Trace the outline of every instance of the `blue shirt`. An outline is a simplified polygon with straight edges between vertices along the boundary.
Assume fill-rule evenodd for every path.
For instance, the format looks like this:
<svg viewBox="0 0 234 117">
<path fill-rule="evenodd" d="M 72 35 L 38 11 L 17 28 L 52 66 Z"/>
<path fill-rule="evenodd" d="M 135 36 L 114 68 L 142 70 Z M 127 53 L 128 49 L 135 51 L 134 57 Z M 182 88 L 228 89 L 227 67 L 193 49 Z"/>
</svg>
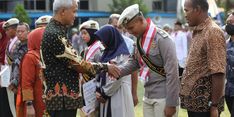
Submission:
<svg viewBox="0 0 234 117">
<path fill-rule="evenodd" d="M 226 74 L 226 78 L 227 80 L 225 90 L 225 95 L 230 96 L 234 96 L 234 43 L 231 39 L 227 41 L 226 52 L 227 50 L 227 59 Z"/>
</svg>

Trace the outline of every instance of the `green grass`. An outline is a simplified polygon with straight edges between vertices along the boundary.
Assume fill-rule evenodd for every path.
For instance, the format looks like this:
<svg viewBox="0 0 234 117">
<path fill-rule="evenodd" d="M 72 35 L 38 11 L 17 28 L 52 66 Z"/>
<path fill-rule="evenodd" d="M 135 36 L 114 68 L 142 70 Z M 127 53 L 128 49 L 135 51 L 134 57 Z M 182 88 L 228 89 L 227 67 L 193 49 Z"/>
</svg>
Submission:
<svg viewBox="0 0 234 117">
<path fill-rule="evenodd" d="M 143 113 L 142 100 L 143 95 L 144 91 L 143 83 L 139 81 L 138 84 L 138 95 L 139 103 L 135 108 L 135 117 L 143 117 Z M 230 117 L 230 114 L 228 110 L 226 104 L 225 106 L 225 110 L 221 113 L 221 117 Z M 187 115 L 187 111 L 183 109 L 181 109 L 180 108 L 178 117 L 188 117 Z"/>
<path fill-rule="evenodd" d="M 138 90 L 137 88 L 138 94 L 138 98 L 139 102 L 137 106 L 135 108 L 135 117 L 143 117 L 143 109 L 142 100 L 144 92 L 144 89 L 143 84 L 140 80 L 138 83 Z M 225 111 L 221 113 L 221 117 L 230 117 L 230 114 L 228 110 L 226 104 L 225 106 Z M 179 110 L 179 116 L 177 117 L 188 117 L 187 114 L 186 110 L 182 109 Z M 79 117 L 79 114 L 77 114 L 77 117 Z"/>
</svg>

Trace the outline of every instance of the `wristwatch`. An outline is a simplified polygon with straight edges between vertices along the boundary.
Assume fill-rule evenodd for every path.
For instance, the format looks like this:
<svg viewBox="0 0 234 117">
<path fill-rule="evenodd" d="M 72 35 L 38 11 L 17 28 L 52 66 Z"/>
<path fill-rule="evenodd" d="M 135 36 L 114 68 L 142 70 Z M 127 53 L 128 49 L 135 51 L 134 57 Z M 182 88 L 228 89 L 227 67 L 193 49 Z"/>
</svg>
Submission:
<svg viewBox="0 0 234 117">
<path fill-rule="evenodd" d="M 34 104 L 33 103 L 32 101 L 26 101 L 25 104 L 26 102 L 26 106 L 30 106 Z"/>
<path fill-rule="evenodd" d="M 211 101 L 209 101 L 208 104 L 209 107 L 217 107 L 218 105 L 218 103 L 214 103 Z"/>
</svg>

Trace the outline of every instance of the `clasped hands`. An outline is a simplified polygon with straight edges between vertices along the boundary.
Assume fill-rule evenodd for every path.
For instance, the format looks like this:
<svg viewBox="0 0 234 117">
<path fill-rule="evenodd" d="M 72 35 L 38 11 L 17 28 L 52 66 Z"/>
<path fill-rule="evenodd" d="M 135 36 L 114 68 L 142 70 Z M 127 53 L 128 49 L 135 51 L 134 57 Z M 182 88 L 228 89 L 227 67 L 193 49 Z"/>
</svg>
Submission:
<svg viewBox="0 0 234 117">
<path fill-rule="evenodd" d="M 97 74 L 96 73 L 94 69 L 94 67 L 91 63 L 83 61 L 79 64 L 75 64 L 77 63 L 73 61 L 72 60 L 71 65 L 73 65 L 73 68 L 74 66 L 76 70 L 80 73 L 87 73 L 93 75 Z M 120 70 L 117 65 L 114 64 L 116 63 L 105 63 L 106 66 L 107 64 L 107 69 L 108 75 L 112 78 L 116 79 L 120 77 L 121 73 Z M 101 63 L 99 63 L 103 65 L 102 66 L 105 64 Z"/>
</svg>

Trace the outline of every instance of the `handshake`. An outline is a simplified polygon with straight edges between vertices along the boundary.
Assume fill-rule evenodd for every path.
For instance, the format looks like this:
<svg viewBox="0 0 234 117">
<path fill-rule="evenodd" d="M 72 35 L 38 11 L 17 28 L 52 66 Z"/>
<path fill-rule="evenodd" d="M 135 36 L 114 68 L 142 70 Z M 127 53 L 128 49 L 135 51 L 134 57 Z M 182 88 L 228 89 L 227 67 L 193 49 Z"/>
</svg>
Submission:
<svg viewBox="0 0 234 117">
<path fill-rule="evenodd" d="M 85 80 L 86 81 L 92 80 L 91 79 L 91 77 L 94 77 L 97 73 L 104 72 L 108 72 L 109 75 L 115 78 L 119 78 L 120 76 L 120 70 L 115 64 L 101 63 L 94 63 L 83 60 L 81 56 L 79 56 L 69 43 L 65 37 L 61 37 L 59 38 L 63 44 L 65 48 L 64 53 L 55 57 L 60 58 L 68 58 L 70 61 L 71 59 L 69 67 L 74 68 L 78 73 L 82 73 Z"/>
<path fill-rule="evenodd" d="M 73 62 L 71 64 L 73 68 L 77 70 L 78 73 L 82 73 L 83 75 L 84 80 L 87 81 L 91 80 L 91 77 L 95 77 L 95 75 L 101 72 L 108 72 L 108 74 L 114 78 L 116 78 L 116 79 L 120 77 L 120 70 L 115 64 L 103 63 L 94 63 L 86 61 L 83 60 L 80 64 L 77 64 Z"/>
</svg>

